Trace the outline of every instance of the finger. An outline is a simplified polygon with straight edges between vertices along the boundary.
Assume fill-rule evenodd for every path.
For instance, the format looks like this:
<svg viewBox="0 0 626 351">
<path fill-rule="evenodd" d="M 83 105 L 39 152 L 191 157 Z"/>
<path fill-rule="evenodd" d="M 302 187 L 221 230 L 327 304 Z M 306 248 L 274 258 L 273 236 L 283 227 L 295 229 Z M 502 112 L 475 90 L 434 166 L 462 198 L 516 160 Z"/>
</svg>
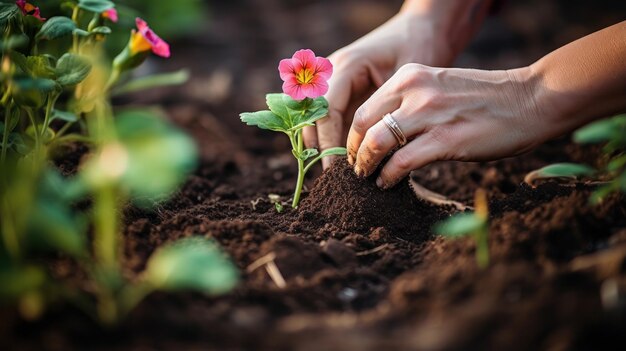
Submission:
<svg viewBox="0 0 626 351">
<path fill-rule="evenodd" d="M 386 88 L 388 86 L 386 82 L 382 87 L 378 90 L 362 105 L 357 109 L 348 135 L 347 144 L 348 153 L 356 161 L 358 152 L 361 144 L 368 130 L 382 119 L 384 114 L 392 112 L 400 107 L 401 100 L 399 96 L 388 92 Z"/>
<path fill-rule="evenodd" d="M 329 90 L 326 96 L 329 104 L 329 109 L 328 116 L 317 121 L 317 139 L 319 144 L 320 152 L 329 148 L 342 145 L 343 127 L 343 118 L 351 96 L 351 89 L 350 74 L 347 72 L 341 72 L 342 77 L 335 80 L 329 83 Z M 325 169 L 332 163 L 333 157 L 324 157 L 322 161 L 323 168 Z"/>
<path fill-rule="evenodd" d="M 357 153 L 355 171 L 358 175 L 367 177 L 373 173 L 381 162 L 399 143 L 390 129 L 382 119 L 367 131 Z M 412 112 L 404 103 L 401 108 L 391 113 L 392 117 L 396 120 L 400 129 L 409 141 L 424 131 L 426 119 L 413 116 Z"/>
<path fill-rule="evenodd" d="M 303 140 L 306 148 L 318 148 L 319 146 L 317 136 L 317 132 L 315 126 L 308 126 L 303 129 Z"/>
<path fill-rule="evenodd" d="M 356 155 L 356 161 L 354 169 L 356 174 L 360 177 L 367 177 L 374 171 L 385 155 L 398 145 L 398 143 L 394 136 L 387 126 L 384 121 L 380 120 L 369 129 L 368 129 Z"/>
<path fill-rule="evenodd" d="M 413 170 L 418 169 L 437 160 L 441 160 L 446 153 L 443 145 L 438 142 L 428 134 L 423 134 L 395 152 L 388 162 L 384 165 L 379 176 L 376 181 L 377 186 L 383 189 L 391 188 L 404 178 Z"/>
</svg>

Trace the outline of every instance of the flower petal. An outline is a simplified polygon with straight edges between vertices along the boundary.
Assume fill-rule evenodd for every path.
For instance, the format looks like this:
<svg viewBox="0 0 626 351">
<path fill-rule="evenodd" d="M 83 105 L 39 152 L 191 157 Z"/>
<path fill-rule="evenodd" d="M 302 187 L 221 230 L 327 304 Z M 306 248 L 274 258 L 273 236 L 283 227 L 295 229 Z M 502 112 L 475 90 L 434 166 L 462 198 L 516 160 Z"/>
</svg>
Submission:
<svg viewBox="0 0 626 351">
<path fill-rule="evenodd" d="M 327 82 L 322 79 L 313 82 L 309 84 L 305 84 L 301 86 L 302 88 L 301 90 L 306 97 L 315 99 L 316 98 L 325 95 L 328 91 L 329 87 Z"/>
<path fill-rule="evenodd" d="M 303 92 L 302 86 L 298 84 L 295 78 L 295 77 L 289 79 L 284 82 L 282 88 L 284 93 L 290 96 L 292 99 L 297 100 L 302 100 L 306 97 Z"/>
<path fill-rule="evenodd" d="M 149 28 L 146 21 L 142 20 L 141 18 L 137 17 L 136 20 L 136 25 L 139 31 L 142 32 Z"/>
<path fill-rule="evenodd" d="M 298 64 L 294 64 L 296 71 L 307 68 L 312 70 L 314 68 L 315 60 L 315 55 L 313 51 L 309 49 L 302 49 L 295 52 L 293 56 L 293 60 L 297 60 Z"/>
<path fill-rule="evenodd" d="M 326 81 L 327 80 L 331 77 L 333 72 L 333 68 L 332 64 L 329 59 L 322 57 L 316 57 L 315 64 L 315 75 L 320 78 L 321 78 Z"/>
<path fill-rule="evenodd" d="M 283 81 L 287 81 L 289 78 L 294 76 L 294 70 L 293 61 L 295 60 L 289 59 L 284 59 L 279 62 L 278 70 L 279 70 L 280 77 Z"/>
</svg>

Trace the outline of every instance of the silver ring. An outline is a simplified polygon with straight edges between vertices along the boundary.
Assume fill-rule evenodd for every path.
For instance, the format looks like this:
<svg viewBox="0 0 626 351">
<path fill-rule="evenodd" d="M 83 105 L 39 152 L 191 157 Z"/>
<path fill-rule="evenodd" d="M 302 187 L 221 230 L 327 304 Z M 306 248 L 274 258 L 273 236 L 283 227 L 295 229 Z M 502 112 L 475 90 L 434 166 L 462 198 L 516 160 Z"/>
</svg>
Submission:
<svg viewBox="0 0 626 351">
<path fill-rule="evenodd" d="M 392 117 L 391 113 L 388 113 L 384 115 L 383 120 L 386 125 L 390 130 L 394 136 L 401 147 L 405 145 L 406 145 L 407 141 L 406 137 L 400 128 L 396 120 Z"/>
</svg>

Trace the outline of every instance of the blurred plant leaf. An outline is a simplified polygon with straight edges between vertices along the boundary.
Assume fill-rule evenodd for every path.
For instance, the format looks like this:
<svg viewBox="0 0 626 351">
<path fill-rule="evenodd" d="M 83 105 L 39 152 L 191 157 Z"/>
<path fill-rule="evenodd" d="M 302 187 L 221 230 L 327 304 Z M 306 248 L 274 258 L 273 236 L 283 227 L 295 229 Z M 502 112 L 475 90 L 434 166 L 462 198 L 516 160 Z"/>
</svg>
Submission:
<svg viewBox="0 0 626 351">
<path fill-rule="evenodd" d="M 148 259 L 147 267 L 143 275 L 143 280 L 158 289 L 168 291 L 173 291 L 185 289 L 191 289 L 210 294 L 217 294 L 224 293 L 230 290 L 237 284 L 238 276 L 236 268 L 228 258 L 213 241 L 198 237 L 183 239 L 160 248 Z"/>
<path fill-rule="evenodd" d="M 66 194 L 69 184 L 56 170 L 48 169 L 42 176 L 38 186 L 36 200 L 29 216 L 28 239 L 31 247 L 46 250 L 59 250 L 78 257 L 86 253 L 86 224 L 83 218 L 77 215 L 71 210 L 69 200 Z"/>
<path fill-rule="evenodd" d="M 7 24 L 15 19 L 19 16 L 20 12 L 19 8 L 15 5 L 15 1 L 11 3 L 0 3 L 0 28 L 3 29 L 7 26 Z"/>
<path fill-rule="evenodd" d="M 55 70 L 51 65 L 50 61 L 48 57 L 40 56 L 30 56 L 26 58 L 26 63 L 28 71 L 32 78 L 36 78 L 55 79 Z"/>
<path fill-rule="evenodd" d="M 76 122 L 79 120 L 78 119 L 77 115 L 71 112 L 66 111 L 62 111 L 55 109 L 52 112 L 52 117 L 51 115 L 50 121 L 58 120 L 62 120 L 68 122 Z"/>
<path fill-rule="evenodd" d="M 104 26 L 100 26 L 95 28 L 90 31 L 91 34 L 96 34 L 107 35 L 112 33 L 112 31 L 110 27 Z"/>
<path fill-rule="evenodd" d="M 53 40 L 64 36 L 71 35 L 74 31 L 76 29 L 76 25 L 70 18 L 62 16 L 57 16 L 49 19 L 45 22 L 36 37 L 37 40 Z"/>
<path fill-rule="evenodd" d="M 578 143 L 596 143 L 608 141 L 617 137 L 623 136 L 624 130 L 626 126 L 626 115 L 620 115 L 615 117 L 595 122 L 588 125 L 578 130 L 574 134 L 574 141 Z"/>
<path fill-rule="evenodd" d="M 187 82 L 190 76 L 189 71 L 185 69 L 174 72 L 154 75 L 138 78 L 131 81 L 115 89 L 111 95 L 115 96 L 128 93 L 132 93 L 152 88 L 170 86 L 183 84 Z"/>
<path fill-rule="evenodd" d="M 45 284 L 46 276 L 42 269 L 32 266 L 9 266 L 7 263 L 0 265 L 0 283 L 0 299 L 13 299 L 21 296 L 27 293 L 40 289 Z"/>
<path fill-rule="evenodd" d="M 335 156 L 342 156 L 347 154 L 347 149 L 343 147 L 332 147 L 334 148 L 330 148 L 323 151 L 322 152 L 318 157 L 321 158 L 328 156 L 334 155 Z"/>
<path fill-rule="evenodd" d="M 47 79 L 16 78 L 12 87 L 12 95 L 14 99 L 19 105 L 37 108 L 41 107 L 45 102 L 48 93 L 55 90 L 58 87 L 55 81 Z"/>
<path fill-rule="evenodd" d="M 90 73 L 92 66 L 86 59 L 74 54 L 66 53 L 58 60 L 56 69 L 57 81 L 61 86 L 70 86 L 75 85 L 83 81 Z"/>
<path fill-rule="evenodd" d="M 472 233 L 480 229 L 486 224 L 485 220 L 481 219 L 473 213 L 461 213 L 455 215 L 448 219 L 440 223 L 435 226 L 435 231 L 437 234 L 449 237 L 461 237 Z"/>
<path fill-rule="evenodd" d="M 593 175 L 596 171 L 591 167 L 583 164 L 569 163 L 558 163 L 543 167 L 543 168 L 528 173 L 524 179 L 525 182 L 532 185 L 537 179 L 560 178 L 576 178 L 580 176 L 586 176 Z"/>
<path fill-rule="evenodd" d="M 113 2 L 106 0 L 79 0 L 78 5 L 81 9 L 96 13 L 101 13 L 105 11 L 115 7 L 115 5 Z"/>
<path fill-rule="evenodd" d="M 24 34 L 15 34 L 17 35 L 12 35 L 0 41 L 0 50 L 4 51 L 9 50 L 11 50 L 19 48 L 26 46 L 29 42 L 29 37 Z"/>
</svg>

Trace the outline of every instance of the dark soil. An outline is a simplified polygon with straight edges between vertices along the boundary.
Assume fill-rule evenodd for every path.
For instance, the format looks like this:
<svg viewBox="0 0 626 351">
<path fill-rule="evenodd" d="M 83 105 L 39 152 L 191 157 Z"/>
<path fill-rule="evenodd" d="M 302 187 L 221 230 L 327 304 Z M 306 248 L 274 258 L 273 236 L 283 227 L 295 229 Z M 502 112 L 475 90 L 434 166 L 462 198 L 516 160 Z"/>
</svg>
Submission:
<svg viewBox="0 0 626 351">
<path fill-rule="evenodd" d="M 132 278 L 142 271 L 150 254 L 163 243 L 194 235 L 216 239 L 241 270 L 241 284 L 231 293 L 215 298 L 194 293 L 152 294 L 117 328 L 104 329 L 69 303 L 51 306 L 40 321 L 23 321 L 12 306 L 0 308 L 0 350 L 191 350 L 539 350 L 595 350 L 622 349 L 626 342 L 626 199 L 616 194 L 595 207 L 587 201 L 594 188 L 578 182 L 572 186 L 546 182 L 533 189 L 521 182 L 526 173 L 553 162 L 583 162 L 593 165 L 603 162 L 596 148 L 581 148 L 564 137 L 517 158 L 488 163 L 439 162 L 412 173 L 412 177 L 427 188 L 471 205 L 475 189 L 486 188 L 490 202 L 490 267 L 480 270 L 474 261 L 475 244 L 468 238 L 449 240 L 431 235 L 432 224 L 454 213 L 450 208 L 431 205 L 415 198 L 406 181 L 388 191 L 379 191 L 369 179 L 358 179 L 342 158 L 327 172 L 312 171 L 300 208 L 277 213 L 267 194 L 277 194 L 288 202 L 295 182 L 295 165 L 284 137 L 239 125 L 236 112 L 259 109 L 255 102 L 200 100 L 193 87 L 207 83 L 206 70 L 228 68 L 257 78 L 247 81 L 234 73 L 234 88 L 242 101 L 273 89 L 257 82 L 273 81 L 276 60 L 289 52 L 264 53 L 264 66 L 254 68 L 256 50 L 272 47 L 270 37 L 278 36 L 276 47 L 285 40 L 275 23 L 311 13 L 324 14 L 319 30 L 342 34 L 333 43 L 316 41 L 319 32 L 297 32 L 294 47 L 301 42 L 318 43 L 327 51 L 342 46 L 392 14 L 399 1 L 390 5 L 367 1 L 318 1 L 299 10 L 291 1 L 255 1 L 248 11 L 235 11 L 228 1 L 216 5 L 215 23 L 249 40 L 240 47 L 225 33 L 187 44 L 190 58 L 201 42 L 203 50 L 213 50 L 217 67 L 201 66 L 190 87 L 158 93 L 151 101 L 164 102 L 172 119 L 198 141 L 202 164 L 172 199 L 152 211 L 127 207 L 123 231 L 125 275 Z M 492 50 L 468 51 L 459 61 L 466 66 L 497 56 L 481 67 L 500 67 L 512 56 L 506 52 L 493 53 L 494 48 L 517 48 L 520 40 L 529 45 L 520 50 L 530 60 L 547 46 L 542 39 L 549 27 L 564 41 L 605 23 L 564 32 L 559 2 L 540 2 L 540 11 L 525 3 L 503 9 L 506 22 L 492 22 L 475 46 Z M 86 148 L 75 144 L 56 160 L 65 175 L 72 175 Z M 281 289 L 263 267 L 248 271 L 252 263 L 271 253 L 287 285 Z M 84 279 L 67 264 L 55 262 L 50 265 L 53 274 L 80 282 Z M 539 13 L 535 29 L 522 26 L 516 16 L 526 18 Z M 562 15 L 575 16 L 585 13 L 588 4 L 581 2 Z M 262 28 L 241 26 L 253 17 Z M 333 26 L 338 23 L 354 23 L 346 28 Z M 514 23 L 507 33 L 503 23 Z M 607 19 L 617 16 L 611 7 Z M 270 72 L 268 79 L 259 72 Z M 547 20 L 560 19 L 557 25 Z"/>
</svg>

